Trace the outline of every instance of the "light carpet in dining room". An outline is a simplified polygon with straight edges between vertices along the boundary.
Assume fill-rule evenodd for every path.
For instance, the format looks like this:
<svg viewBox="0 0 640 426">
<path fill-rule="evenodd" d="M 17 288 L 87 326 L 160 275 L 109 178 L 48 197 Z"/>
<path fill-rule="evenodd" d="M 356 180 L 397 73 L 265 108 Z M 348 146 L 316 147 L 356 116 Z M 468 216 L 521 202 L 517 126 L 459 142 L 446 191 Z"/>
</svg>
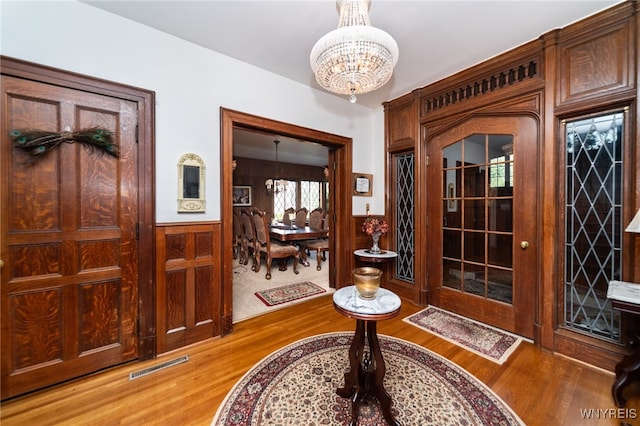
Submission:
<svg viewBox="0 0 640 426">
<path fill-rule="evenodd" d="M 316 270 L 317 261 L 314 252 L 307 258 L 311 266 L 298 265 L 299 274 L 293 274 L 292 260 L 288 260 L 287 271 L 278 271 L 278 261 L 274 260 L 271 271 L 272 275 L 271 281 L 265 279 L 266 267 L 263 259 L 259 273 L 251 270 L 251 263 L 242 266 L 236 258 L 233 264 L 233 324 L 275 310 L 285 308 L 294 304 L 302 303 L 314 297 L 322 297 L 333 293 L 335 289 L 329 288 L 328 261 L 323 261 L 321 271 Z M 326 291 L 308 297 L 272 306 L 266 306 L 254 293 L 299 282 L 312 282 Z"/>
</svg>

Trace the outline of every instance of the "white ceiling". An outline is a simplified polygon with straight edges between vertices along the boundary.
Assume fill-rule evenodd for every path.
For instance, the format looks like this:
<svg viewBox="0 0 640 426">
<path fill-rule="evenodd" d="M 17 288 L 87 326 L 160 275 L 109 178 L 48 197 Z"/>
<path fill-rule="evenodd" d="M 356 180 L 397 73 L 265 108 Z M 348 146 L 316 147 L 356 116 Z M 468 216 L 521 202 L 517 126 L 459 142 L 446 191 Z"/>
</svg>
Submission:
<svg viewBox="0 0 640 426">
<path fill-rule="evenodd" d="M 370 16 L 372 25 L 389 33 L 398 43 L 400 54 L 393 76 L 387 84 L 376 91 L 358 96 L 358 103 L 374 107 L 455 73 L 534 39 L 551 30 L 565 26 L 620 2 L 603 0 L 518 0 L 504 1 L 459 0 L 439 1 L 417 0 L 371 0 Z M 84 2 L 113 13 L 315 88 L 319 88 L 310 67 L 309 56 L 312 47 L 320 37 L 337 27 L 338 17 L 335 0 L 256 0 L 201 0 L 195 1 L 159 0 L 84 0 Z"/>
<path fill-rule="evenodd" d="M 234 129 L 233 134 L 233 156 L 258 159 L 262 159 L 272 161 L 276 161 L 276 147 L 275 140 L 279 140 L 278 149 L 278 161 L 284 163 L 302 164 L 322 167 L 328 164 L 328 148 L 316 143 L 299 140 L 278 135 L 271 135 L 253 132 L 242 129 Z"/>
</svg>

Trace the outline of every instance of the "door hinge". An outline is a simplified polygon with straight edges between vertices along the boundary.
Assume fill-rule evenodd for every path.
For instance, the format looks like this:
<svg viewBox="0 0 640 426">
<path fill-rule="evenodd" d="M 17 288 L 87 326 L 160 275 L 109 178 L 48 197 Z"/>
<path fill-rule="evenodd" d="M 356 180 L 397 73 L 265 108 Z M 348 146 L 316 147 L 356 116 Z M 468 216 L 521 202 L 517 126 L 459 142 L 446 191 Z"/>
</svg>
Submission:
<svg viewBox="0 0 640 426">
<path fill-rule="evenodd" d="M 136 124 L 135 135 L 135 141 L 137 145 L 139 142 L 139 126 L 140 125 Z"/>
<path fill-rule="evenodd" d="M 426 157 L 426 165 L 428 168 L 430 160 L 430 156 L 428 154 Z"/>
<path fill-rule="evenodd" d="M 135 239 L 138 240 L 139 240 L 139 234 L 140 230 L 139 223 L 136 223 L 135 228 Z"/>
</svg>

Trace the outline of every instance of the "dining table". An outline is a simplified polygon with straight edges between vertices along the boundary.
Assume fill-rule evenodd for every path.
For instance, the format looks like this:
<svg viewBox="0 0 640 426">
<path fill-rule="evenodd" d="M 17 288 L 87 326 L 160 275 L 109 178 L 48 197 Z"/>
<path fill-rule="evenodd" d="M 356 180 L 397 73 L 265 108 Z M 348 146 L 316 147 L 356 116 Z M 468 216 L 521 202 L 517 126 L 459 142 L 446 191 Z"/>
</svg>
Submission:
<svg viewBox="0 0 640 426">
<path fill-rule="evenodd" d="M 270 238 L 284 243 L 292 243 L 309 240 L 324 238 L 328 238 L 329 234 L 329 231 L 325 229 L 315 229 L 308 226 L 300 227 L 293 225 L 278 224 L 270 226 Z M 305 250 L 301 248 L 300 253 L 300 262 L 305 266 L 309 266 L 307 259 Z M 283 270 L 283 265 L 281 264 L 280 269 Z M 284 267 L 286 270 L 286 263 Z"/>
</svg>

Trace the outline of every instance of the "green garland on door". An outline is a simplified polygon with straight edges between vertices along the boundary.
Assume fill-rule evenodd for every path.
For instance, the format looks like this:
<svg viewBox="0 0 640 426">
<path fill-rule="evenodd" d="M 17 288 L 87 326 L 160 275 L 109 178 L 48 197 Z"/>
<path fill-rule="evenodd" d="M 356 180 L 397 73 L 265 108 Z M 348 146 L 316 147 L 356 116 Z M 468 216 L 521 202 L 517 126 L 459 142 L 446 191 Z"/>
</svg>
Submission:
<svg viewBox="0 0 640 426">
<path fill-rule="evenodd" d="M 105 129 L 97 127 L 93 127 L 75 132 L 51 132 L 36 130 L 11 130 L 8 135 L 16 147 L 29 152 L 32 156 L 40 156 L 50 151 L 63 142 L 70 143 L 78 142 L 101 154 L 106 153 L 115 157 L 119 157 L 119 146 L 113 142 L 113 133 Z"/>
</svg>

